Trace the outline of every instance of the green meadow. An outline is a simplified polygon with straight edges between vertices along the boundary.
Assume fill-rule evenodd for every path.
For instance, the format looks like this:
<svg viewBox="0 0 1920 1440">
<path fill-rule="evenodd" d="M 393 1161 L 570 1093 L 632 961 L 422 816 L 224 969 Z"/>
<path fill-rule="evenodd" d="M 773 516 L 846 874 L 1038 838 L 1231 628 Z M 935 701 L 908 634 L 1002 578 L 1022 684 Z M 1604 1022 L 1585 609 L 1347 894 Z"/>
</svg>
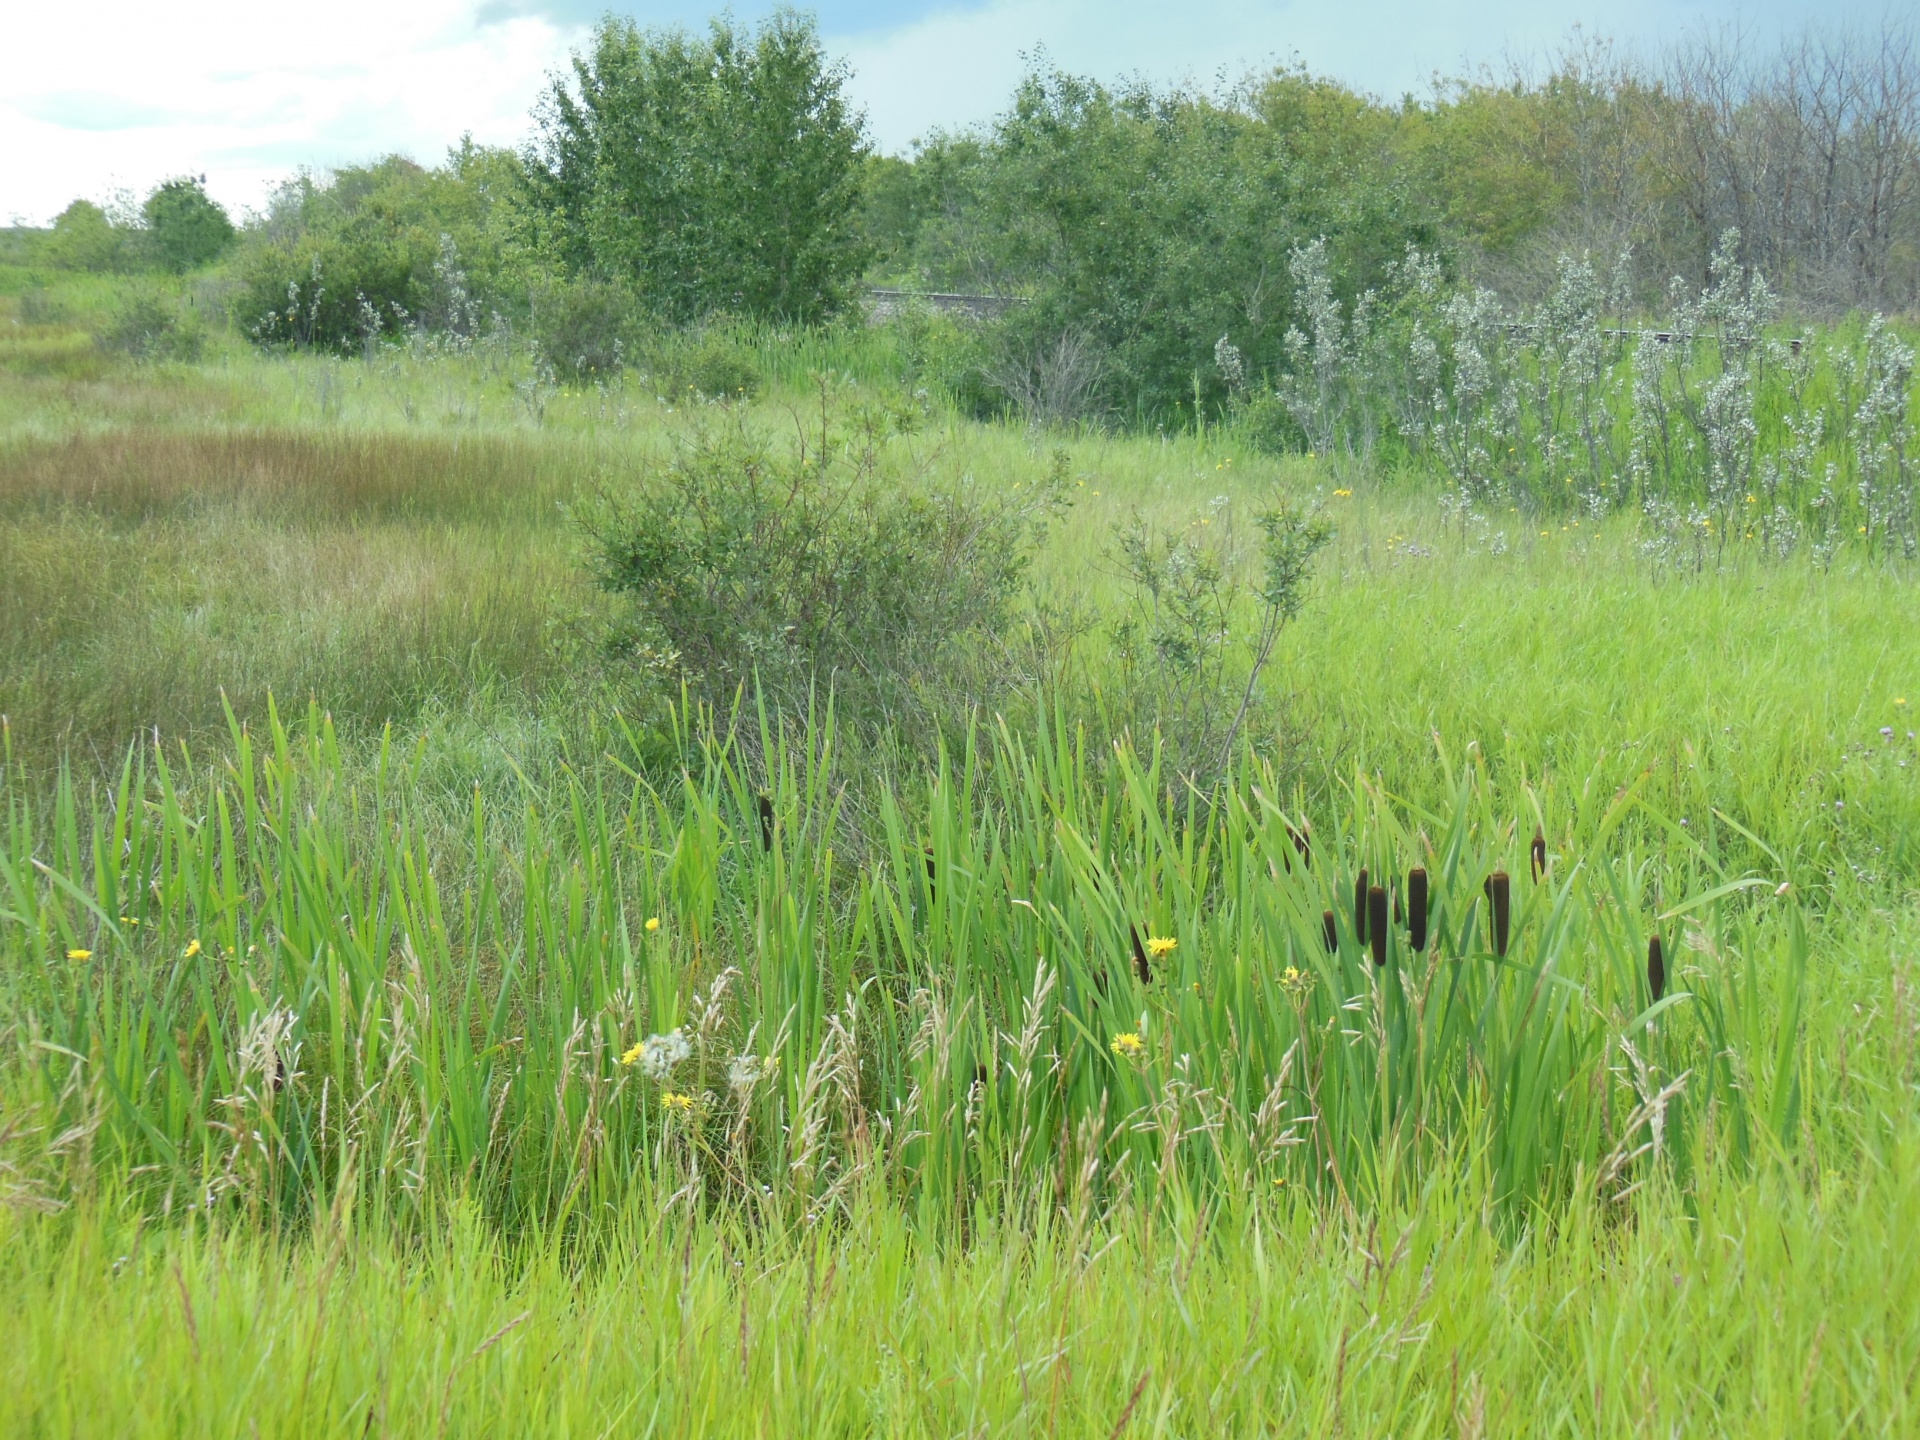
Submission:
<svg viewBox="0 0 1920 1440">
<path fill-rule="evenodd" d="M 750 333 L 754 394 L 718 402 L 634 374 L 562 387 L 511 343 L 382 345 L 354 358 L 257 350 L 217 332 L 198 362 L 130 362 L 88 338 L 111 283 L 75 279 L 60 311 L 0 297 L 0 1416 L 12 1435 L 1009 1434 L 1900 1435 L 1920 1424 L 1916 949 L 1920 949 L 1920 668 L 1910 563 L 1864 542 L 1782 556 L 1749 544 L 1680 565 L 1638 512 L 1494 505 L 1469 528 L 1416 465 L 1273 453 L 1242 425 L 1127 432 L 978 420 L 915 388 L 896 328 Z M 876 474 L 984 504 L 1052 487 L 1016 608 L 902 729 L 844 709 L 830 684 L 799 705 L 743 688 L 715 704 L 634 659 L 631 597 L 594 582 L 594 518 L 722 426 L 793 444 L 822 398 L 901 416 L 866 439 Z M 1175 764 L 1179 655 L 1142 668 L 1117 621 L 1141 603 L 1126 534 L 1245 573 L 1254 518 L 1281 500 L 1331 529 L 1218 757 Z M 1217 635 L 1252 624 L 1245 587 L 1225 594 Z"/>
</svg>

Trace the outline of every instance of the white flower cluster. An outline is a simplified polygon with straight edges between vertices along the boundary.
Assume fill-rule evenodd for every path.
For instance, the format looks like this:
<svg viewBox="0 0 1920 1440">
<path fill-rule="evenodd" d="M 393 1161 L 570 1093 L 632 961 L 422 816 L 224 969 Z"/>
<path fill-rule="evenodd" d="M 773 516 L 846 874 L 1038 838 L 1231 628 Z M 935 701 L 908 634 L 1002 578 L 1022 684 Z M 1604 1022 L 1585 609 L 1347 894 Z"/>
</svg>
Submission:
<svg viewBox="0 0 1920 1440">
<path fill-rule="evenodd" d="M 676 1067 L 690 1057 L 691 1046 L 679 1028 L 670 1032 L 649 1036 L 642 1045 L 639 1063 L 647 1077 L 658 1081 L 666 1079 Z"/>
<path fill-rule="evenodd" d="M 777 1057 L 770 1056 L 763 1059 L 751 1053 L 744 1053 L 734 1056 L 729 1068 L 729 1085 L 733 1090 L 743 1092 L 749 1090 L 761 1080 L 771 1075 L 778 1063 Z"/>
</svg>

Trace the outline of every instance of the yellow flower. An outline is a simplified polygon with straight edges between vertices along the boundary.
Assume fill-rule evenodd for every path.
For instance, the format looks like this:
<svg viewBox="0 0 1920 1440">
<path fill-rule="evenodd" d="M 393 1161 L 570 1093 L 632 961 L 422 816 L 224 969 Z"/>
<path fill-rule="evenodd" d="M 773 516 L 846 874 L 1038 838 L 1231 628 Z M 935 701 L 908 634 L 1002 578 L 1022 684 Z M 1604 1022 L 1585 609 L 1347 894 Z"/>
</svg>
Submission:
<svg viewBox="0 0 1920 1440">
<path fill-rule="evenodd" d="M 201 944 L 197 938 L 190 941 L 184 952 L 184 957 L 189 959 L 198 955 L 201 951 Z"/>
<path fill-rule="evenodd" d="M 624 1052 L 620 1058 L 620 1063 L 624 1066 L 630 1066 L 638 1062 L 645 1050 L 644 1042 L 637 1042 Z"/>
<path fill-rule="evenodd" d="M 666 1092 L 662 1098 L 663 1109 L 670 1111 L 690 1111 L 693 1106 L 693 1099 L 691 1095 L 672 1092 Z"/>
<path fill-rule="evenodd" d="M 1335 497 L 1350 497 L 1353 492 L 1349 489 L 1337 489 L 1332 492 Z"/>
<path fill-rule="evenodd" d="M 1163 957 L 1177 948 L 1177 939 L 1165 937 L 1149 937 L 1146 942 L 1146 948 L 1152 957 L 1158 959 Z"/>
<path fill-rule="evenodd" d="M 649 932 L 656 932 L 660 927 L 660 921 L 658 917 L 650 917 L 645 923 L 645 929 Z"/>
<path fill-rule="evenodd" d="M 1137 1057 L 1143 1055 L 1145 1050 L 1144 1043 L 1138 1033 L 1129 1032 L 1115 1035 L 1109 1047 L 1116 1056 L 1127 1057 Z"/>
<path fill-rule="evenodd" d="M 1895 699 L 1894 704 L 1897 706 L 1904 706 L 1907 704 L 1907 700 L 1903 696 Z"/>
<path fill-rule="evenodd" d="M 92 950 L 81 948 L 71 948 L 66 952 L 67 960 L 75 962 L 84 962 L 90 959 L 92 954 Z"/>
</svg>

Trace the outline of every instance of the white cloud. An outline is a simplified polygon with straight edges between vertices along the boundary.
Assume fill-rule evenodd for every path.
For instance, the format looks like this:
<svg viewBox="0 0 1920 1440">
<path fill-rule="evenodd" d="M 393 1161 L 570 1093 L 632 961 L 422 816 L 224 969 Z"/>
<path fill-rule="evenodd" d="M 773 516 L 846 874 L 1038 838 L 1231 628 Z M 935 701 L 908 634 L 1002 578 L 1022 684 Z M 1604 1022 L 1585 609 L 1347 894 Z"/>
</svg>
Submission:
<svg viewBox="0 0 1920 1440">
<path fill-rule="evenodd" d="M 22 5 L 6 20 L 0 67 L 0 214 L 44 221 L 76 196 L 100 198 L 121 186 L 141 194 L 168 175 L 205 172 L 214 195 L 235 209 L 258 206 L 274 183 L 302 164 L 325 166 L 397 150 L 432 160 L 467 130 L 482 142 L 515 142 L 528 130 L 528 113 L 550 69 L 564 61 L 571 34 L 538 17 L 478 26 L 466 0 L 389 3 L 343 0 L 312 7 L 210 0 L 168 5 L 107 3 Z"/>
</svg>

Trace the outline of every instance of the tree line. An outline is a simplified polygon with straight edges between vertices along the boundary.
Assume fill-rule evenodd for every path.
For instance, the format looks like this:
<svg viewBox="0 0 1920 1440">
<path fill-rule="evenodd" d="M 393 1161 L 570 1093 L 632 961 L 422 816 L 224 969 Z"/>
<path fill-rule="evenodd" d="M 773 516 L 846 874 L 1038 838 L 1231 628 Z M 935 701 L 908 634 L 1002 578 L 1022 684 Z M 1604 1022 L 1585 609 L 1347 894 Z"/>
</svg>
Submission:
<svg viewBox="0 0 1920 1440">
<path fill-rule="evenodd" d="M 239 282 L 234 314 L 260 343 L 354 348 L 405 332 L 528 331 L 578 375 L 620 364 L 637 332 L 732 317 L 786 325 L 814 325 L 855 310 L 862 280 L 1022 296 L 972 356 L 971 392 L 981 404 L 1151 423 L 1225 403 L 1231 383 L 1213 357 L 1224 339 L 1247 377 L 1291 374 L 1306 314 L 1292 274 L 1303 247 L 1320 245 L 1333 297 L 1391 303 L 1415 253 L 1452 283 L 1488 288 L 1521 307 L 1550 293 L 1565 257 L 1587 255 L 1619 277 L 1621 303 L 1644 316 L 1661 311 L 1674 276 L 1698 289 L 1726 242 L 1801 315 L 1920 310 L 1920 60 L 1909 21 L 1867 30 L 1812 29 L 1771 49 L 1710 35 L 1650 57 L 1579 39 L 1540 67 L 1456 78 L 1423 99 L 1382 100 L 1296 67 L 1266 71 L 1227 87 L 1118 83 L 1036 69 L 990 124 L 931 134 L 904 156 L 878 155 L 811 18 L 789 10 L 753 27 L 718 18 L 703 33 L 646 29 L 610 16 L 548 88 L 521 148 L 460 145 L 436 166 L 396 157 L 291 179 L 236 237 L 195 181 L 169 182 L 129 218 L 77 201 L 46 236 L 42 259 L 83 268 L 186 268 L 223 259 Z"/>
</svg>

